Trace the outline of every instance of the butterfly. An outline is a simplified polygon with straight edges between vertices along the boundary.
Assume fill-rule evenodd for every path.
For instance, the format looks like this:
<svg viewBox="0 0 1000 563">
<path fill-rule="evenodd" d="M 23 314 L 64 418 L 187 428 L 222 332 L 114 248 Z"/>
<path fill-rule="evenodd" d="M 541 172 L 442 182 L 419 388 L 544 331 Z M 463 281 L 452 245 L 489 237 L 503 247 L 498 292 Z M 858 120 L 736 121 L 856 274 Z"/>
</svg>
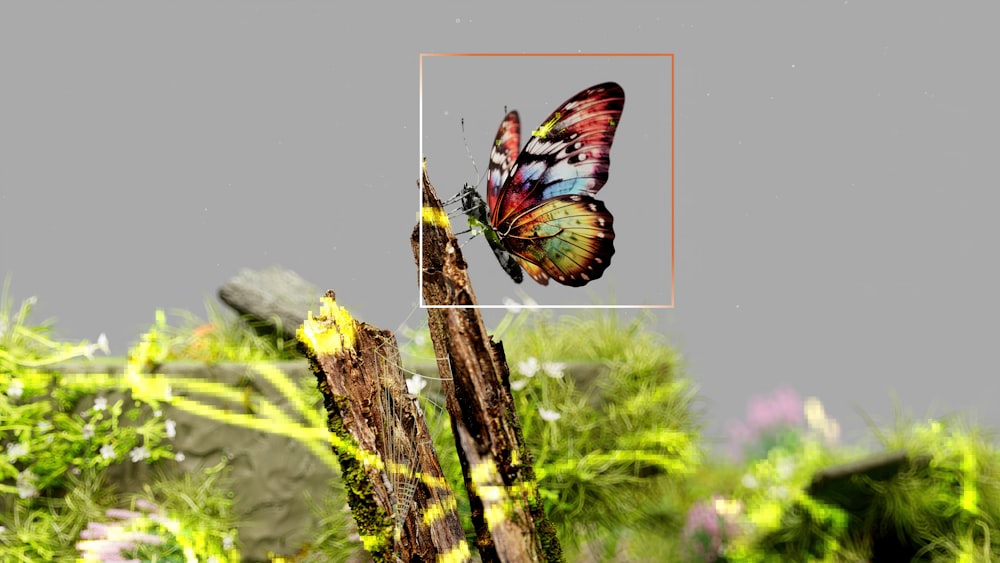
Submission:
<svg viewBox="0 0 1000 563">
<path fill-rule="evenodd" d="M 616 82 L 606 82 L 583 90 L 562 104 L 533 133 L 520 153 L 520 121 L 517 111 L 507 113 L 499 128 L 490 155 L 485 203 L 472 185 L 466 185 L 460 194 L 470 224 L 481 229 L 502 267 L 517 284 L 523 280 L 522 269 L 539 284 L 548 285 L 549 278 L 567 286 L 582 286 L 602 276 L 614 252 L 613 216 L 595 195 L 607 181 L 610 162 L 610 150 L 624 105 L 624 90 Z"/>
</svg>

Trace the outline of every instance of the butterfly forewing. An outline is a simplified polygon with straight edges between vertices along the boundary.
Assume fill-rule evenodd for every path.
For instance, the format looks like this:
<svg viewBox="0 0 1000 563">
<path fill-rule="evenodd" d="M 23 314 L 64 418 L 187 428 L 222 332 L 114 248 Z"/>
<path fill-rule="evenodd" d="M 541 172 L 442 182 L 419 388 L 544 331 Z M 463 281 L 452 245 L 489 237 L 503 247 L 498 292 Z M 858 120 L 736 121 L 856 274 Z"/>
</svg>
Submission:
<svg viewBox="0 0 1000 563">
<path fill-rule="evenodd" d="M 491 151 L 487 181 L 487 202 L 491 210 L 496 208 L 496 204 L 500 190 L 506 184 L 510 171 L 518 157 L 520 146 L 520 126 L 519 117 L 517 111 L 511 111 L 506 115 L 499 128 Z"/>
<path fill-rule="evenodd" d="M 511 154 L 509 149 L 504 149 L 505 155 L 499 154 L 498 147 L 509 147 L 511 136 L 508 123 L 512 114 L 517 119 L 515 111 L 508 114 L 498 134 L 490 164 L 491 175 L 506 180 L 498 189 L 492 185 L 491 192 L 496 190 L 496 197 L 488 201 L 493 225 L 498 225 L 530 203 L 565 194 L 595 195 L 607 181 L 610 162 L 610 149 L 624 106 L 624 91 L 617 83 L 608 82 L 584 90 L 561 105 L 532 133 L 525 147 L 508 168 L 503 157 Z M 494 175 L 494 165 L 499 168 Z"/>
</svg>

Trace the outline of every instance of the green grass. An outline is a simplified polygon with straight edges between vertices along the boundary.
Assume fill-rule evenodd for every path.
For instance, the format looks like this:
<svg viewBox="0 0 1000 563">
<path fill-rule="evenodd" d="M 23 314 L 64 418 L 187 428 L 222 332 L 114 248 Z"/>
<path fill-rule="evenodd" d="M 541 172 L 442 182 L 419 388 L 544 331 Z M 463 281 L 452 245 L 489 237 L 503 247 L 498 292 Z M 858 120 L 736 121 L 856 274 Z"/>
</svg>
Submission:
<svg viewBox="0 0 1000 563">
<path fill-rule="evenodd" d="M 700 434 L 702 412 L 694 385 L 684 372 L 683 359 L 653 327 L 651 316 L 639 315 L 629 320 L 601 311 L 557 318 L 536 311 L 509 314 L 498 327 L 510 366 L 512 391 L 549 518 L 555 523 L 570 561 L 865 561 L 872 555 L 871 531 L 891 529 L 915 545 L 917 561 L 987 562 L 1000 559 L 1000 459 L 993 436 L 957 418 L 915 422 L 900 416 L 890 428 L 871 427 L 882 448 L 928 456 L 932 462 L 871 486 L 871 500 L 855 513 L 820 503 L 803 492 L 816 471 L 864 456 L 867 452 L 831 441 L 831 421 L 820 416 L 779 424 L 756 433 L 737 461 L 706 456 Z M 158 529 L 138 515 L 128 524 L 167 539 L 166 551 L 140 550 L 145 560 L 167 561 L 187 545 L 227 555 L 223 544 L 236 538 L 227 489 L 240 486 L 223 479 L 219 470 L 182 479 L 156 478 L 141 494 L 121 495 L 106 480 L 111 464 L 129 463 L 128 454 L 143 445 L 151 462 L 168 463 L 172 455 L 154 411 L 157 397 L 132 394 L 136 402 L 99 405 L 94 399 L 123 384 L 94 375 L 85 379 L 63 376 L 47 368 L 70 358 L 93 357 L 107 342 L 58 342 L 49 322 L 31 322 L 32 298 L 15 305 L 5 288 L 0 300 L 0 441 L 6 454 L 0 463 L 0 561 L 73 560 L 82 530 L 91 522 L 110 522 L 106 509 L 135 507 L 139 499 L 148 500 L 181 525 Z M 163 313 L 129 355 L 130 373 L 141 379 L 144 369 L 174 360 L 257 363 L 296 358 L 292 344 L 210 304 L 205 319 L 179 312 L 174 327 Z M 315 501 L 324 527 L 298 561 L 346 560 L 358 549 L 340 491 L 332 485 L 330 496 Z M 444 468 L 456 489 L 462 481 L 447 419 L 433 383 L 420 393 Z M 299 439 L 323 425 L 313 381 L 295 382 L 265 369 L 258 374 L 280 389 L 303 414 Z M 432 357 L 427 330 L 410 330 L 403 359 Z M 239 397 L 238 389 L 214 389 L 218 398 Z M 268 405 L 257 402 L 254 416 L 266 416 Z M 117 437 L 113 451 L 103 450 L 108 435 Z M 818 402 L 803 401 L 803 409 L 816 414 Z M 466 500 L 460 491 L 457 496 L 468 524 Z M 231 415 L 227 423 L 242 424 L 244 419 Z"/>
<path fill-rule="evenodd" d="M 219 561 L 237 561 L 239 552 L 222 546 L 224 538 L 235 538 L 227 493 L 209 473 L 175 479 L 161 478 L 149 484 L 143 493 L 121 494 L 108 481 L 108 470 L 131 463 L 146 463 L 175 458 L 164 436 L 168 433 L 163 419 L 153 406 L 134 396 L 130 402 L 109 397 L 123 382 L 106 374 L 66 374 L 47 369 L 72 358 L 91 357 L 100 350 L 107 352 L 106 340 L 100 336 L 97 344 L 59 342 L 52 337 L 51 324 L 31 325 L 29 318 L 34 298 L 25 299 L 17 308 L 8 292 L 9 277 L 0 300 L 0 442 L 7 452 L 0 459 L 0 544 L 0 561 L 71 561 L 83 556 L 76 548 L 88 526 L 103 524 L 125 531 L 121 522 L 105 513 L 110 509 L 127 508 L 141 502 L 155 502 L 166 526 L 151 520 L 134 519 L 129 529 L 159 536 L 162 546 L 137 545 L 133 554 L 146 553 L 145 560 L 181 561 L 149 554 L 179 553 L 186 548 L 217 556 Z"/>
</svg>

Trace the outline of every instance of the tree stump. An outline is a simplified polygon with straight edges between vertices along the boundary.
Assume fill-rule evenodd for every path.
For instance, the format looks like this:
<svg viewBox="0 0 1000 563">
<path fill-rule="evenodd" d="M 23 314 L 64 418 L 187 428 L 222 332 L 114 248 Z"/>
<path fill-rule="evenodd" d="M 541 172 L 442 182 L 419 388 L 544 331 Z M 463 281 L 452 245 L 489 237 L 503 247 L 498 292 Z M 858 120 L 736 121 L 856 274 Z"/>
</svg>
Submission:
<svg viewBox="0 0 1000 563">
<path fill-rule="evenodd" d="M 472 555 L 458 517 L 454 496 L 444 477 L 425 421 L 414 396 L 407 393 L 395 338 L 391 333 L 354 320 L 346 310 L 337 306 L 334 293 L 328 290 L 318 317 L 310 316 L 298 330 L 297 337 L 317 376 L 327 412 L 331 439 L 341 465 L 349 502 L 365 547 L 377 561 L 393 562 L 468 561 Z"/>
</svg>

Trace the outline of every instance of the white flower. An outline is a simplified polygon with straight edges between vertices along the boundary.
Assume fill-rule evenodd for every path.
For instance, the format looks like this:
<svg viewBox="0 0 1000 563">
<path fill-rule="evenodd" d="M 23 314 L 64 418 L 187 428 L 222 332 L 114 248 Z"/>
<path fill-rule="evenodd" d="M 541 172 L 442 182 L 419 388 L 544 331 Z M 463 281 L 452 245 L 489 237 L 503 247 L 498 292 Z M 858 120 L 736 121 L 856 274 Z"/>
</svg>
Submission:
<svg viewBox="0 0 1000 563">
<path fill-rule="evenodd" d="M 226 551 L 233 549 L 235 543 L 233 538 L 231 534 L 225 534 L 222 539 L 223 544 L 223 549 L 228 550 Z"/>
<path fill-rule="evenodd" d="M 173 439 L 176 435 L 176 422 L 168 418 L 165 422 L 165 427 L 166 437 Z"/>
<path fill-rule="evenodd" d="M 753 489 L 757 488 L 758 484 L 756 477 L 749 473 L 747 473 L 742 477 L 741 482 L 743 486 L 749 489 Z"/>
<path fill-rule="evenodd" d="M 804 402 L 803 408 L 807 423 L 812 429 L 822 429 L 825 422 L 828 419 L 826 415 L 825 410 L 821 402 L 816 397 L 809 397 Z"/>
<path fill-rule="evenodd" d="M 95 429 L 93 423 L 88 423 L 83 426 L 82 431 L 82 436 L 84 439 L 88 439 L 92 438 L 95 434 Z"/>
<path fill-rule="evenodd" d="M 549 377 L 560 379 L 564 377 L 564 370 L 567 364 L 560 362 L 544 362 L 541 367 Z"/>
<path fill-rule="evenodd" d="M 741 501 L 737 500 L 731 500 L 719 497 L 716 497 L 712 504 L 717 514 L 724 516 L 737 516 L 743 513 L 743 505 Z"/>
<path fill-rule="evenodd" d="M 106 355 L 110 354 L 110 351 L 107 337 L 105 333 L 101 333 L 96 344 L 85 346 L 84 353 L 85 357 L 92 360 L 94 352 L 100 350 Z"/>
<path fill-rule="evenodd" d="M 20 399 L 23 394 L 24 387 L 23 382 L 19 379 L 14 379 L 10 381 L 9 386 L 7 390 L 7 394 L 10 398 L 15 399 Z"/>
<path fill-rule="evenodd" d="M 525 300 L 523 304 L 519 303 L 513 299 L 508 297 L 503 297 L 503 304 L 509 313 L 517 313 L 526 308 L 530 309 L 538 307 L 538 303 L 529 297 L 525 297 Z"/>
<path fill-rule="evenodd" d="M 421 393 L 419 392 L 426 387 L 427 383 L 425 379 L 419 374 L 413 374 L 412 377 L 406 379 L 407 392 L 414 395 Z"/>
<path fill-rule="evenodd" d="M 153 411 L 153 416 L 157 418 L 161 417 L 162 415 L 162 411 L 161 409 L 157 409 Z"/>
<path fill-rule="evenodd" d="M 19 497 L 23 499 L 36 496 L 38 495 L 38 491 L 34 484 L 38 477 L 29 470 L 24 470 L 19 473 L 16 479 L 16 484 L 18 491 Z"/>
<path fill-rule="evenodd" d="M 510 387 L 512 391 L 519 391 L 525 388 L 528 383 L 528 379 L 519 379 L 510 381 Z"/>
<path fill-rule="evenodd" d="M 414 335 L 412 342 L 417 346 L 422 346 L 426 343 L 426 339 L 423 333 L 419 332 Z"/>
<path fill-rule="evenodd" d="M 97 411 L 101 411 L 106 410 L 107 406 L 107 399 L 104 397 L 96 397 L 94 401 L 93 410 Z"/>
<path fill-rule="evenodd" d="M 31 497 L 34 497 L 38 495 L 38 491 L 33 484 L 29 483 L 24 483 L 17 486 L 19 497 L 23 499 Z"/>
<path fill-rule="evenodd" d="M 520 311 L 522 307 L 518 302 L 509 297 L 504 297 L 502 301 L 504 305 L 508 312 L 512 313 L 516 313 Z"/>
<path fill-rule="evenodd" d="M 828 445 L 834 445 L 838 443 L 841 432 L 839 422 L 834 419 L 828 419 L 826 424 L 824 426 L 822 432 L 825 440 Z"/>
<path fill-rule="evenodd" d="M 97 346 L 105 355 L 109 355 L 110 351 L 108 339 L 105 333 L 101 333 L 98 339 Z"/>
<path fill-rule="evenodd" d="M 172 388 L 169 384 L 165 388 L 164 399 L 167 403 L 172 402 Z"/>
<path fill-rule="evenodd" d="M 132 449 L 129 453 L 131 460 L 135 463 L 141 461 L 150 457 L 150 453 L 148 449 L 144 446 L 140 446 Z"/>
<path fill-rule="evenodd" d="M 539 407 L 538 411 L 542 419 L 549 422 L 555 421 L 561 419 L 561 414 L 555 411 Z"/>
<path fill-rule="evenodd" d="M 518 371 L 526 377 L 531 378 L 536 374 L 539 368 L 539 363 L 537 359 L 533 357 L 529 357 L 527 360 L 518 363 Z"/>
<path fill-rule="evenodd" d="M 116 455 L 114 449 L 111 445 L 105 445 L 100 448 L 99 452 L 104 459 L 115 459 Z"/>
<path fill-rule="evenodd" d="M 175 455 L 175 461 L 179 462 L 183 462 L 186 458 L 184 454 L 181 452 L 177 452 Z"/>
<path fill-rule="evenodd" d="M 48 431 L 53 427 L 52 423 L 46 420 L 42 420 L 37 423 L 36 428 L 40 433 L 44 433 Z"/>
<path fill-rule="evenodd" d="M 20 458 L 28 454 L 28 450 L 27 446 L 19 443 L 7 443 L 7 456 L 9 461 L 13 462 Z"/>
</svg>

